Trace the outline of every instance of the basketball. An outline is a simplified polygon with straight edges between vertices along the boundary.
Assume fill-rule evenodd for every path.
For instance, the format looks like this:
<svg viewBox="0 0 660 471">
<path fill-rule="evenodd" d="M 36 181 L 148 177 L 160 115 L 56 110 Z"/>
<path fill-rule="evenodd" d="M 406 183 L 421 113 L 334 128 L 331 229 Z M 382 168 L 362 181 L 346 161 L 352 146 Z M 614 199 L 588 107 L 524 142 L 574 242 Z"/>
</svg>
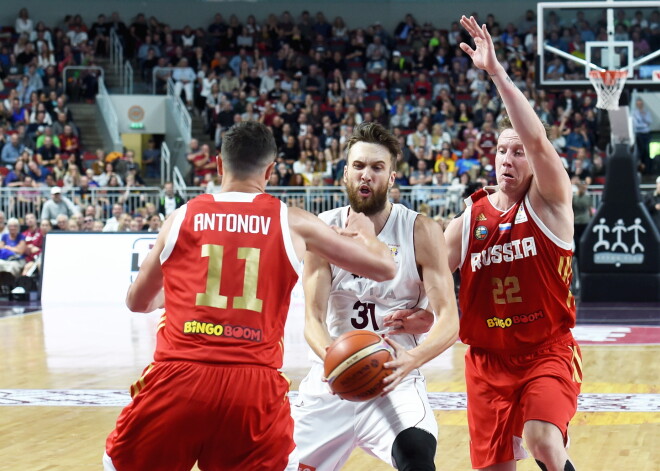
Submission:
<svg viewBox="0 0 660 471">
<path fill-rule="evenodd" d="M 343 399 L 351 401 L 365 401 L 380 395 L 385 386 L 382 380 L 391 374 L 393 370 L 384 368 L 383 364 L 393 359 L 393 350 L 382 337 L 371 331 L 354 330 L 343 334 L 336 339 L 327 350 L 324 365 L 324 374 L 332 391 Z"/>
</svg>

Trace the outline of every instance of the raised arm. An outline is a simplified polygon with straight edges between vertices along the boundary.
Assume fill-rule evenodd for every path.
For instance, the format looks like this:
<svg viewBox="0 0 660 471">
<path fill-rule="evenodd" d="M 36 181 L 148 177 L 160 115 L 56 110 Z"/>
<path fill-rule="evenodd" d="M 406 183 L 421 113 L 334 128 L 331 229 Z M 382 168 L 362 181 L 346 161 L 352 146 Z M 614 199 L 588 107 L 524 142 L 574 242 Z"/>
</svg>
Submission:
<svg viewBox="0 0 660 471">
<path fill-rule="evenodd" d="M 325 349 L 332 341 L 326 323 L 327 308 L 331 285 L 331 268 L 327 261 L 315 254 L 307 252 L 305 256 L 304 266 L 303 283 L 305 302 L 305 323 L 304 332 L 305 338 L 312 349 L 321 359 L 325 359 Z"/>
<path fill-rule="evenodd" d="M 467 43 L 460 43 L 461 49 L 471 57 L 475 66 L 486 71 L 494 82 L 505 106 L 514 129 L 521 141 L 534 174 L 530 191 L 530 197 L 534 197 L 534 191 L 549 205 L 559 205 L 570 206 L 572 194 L 570 181 L 558 155 L 551 142 L 547 139 L 545 128 L 528 101 L 511 80 L 502 66 L 497 59 L 492 39 L 485 25 L 479 26 L 473 16 L 469 18 L 463 16 L 460 21 L 462 25 L 474 40 L 476 49 L 472 49 Z"/>
<path fill-rule="evenodd" d="M 396 349 L 396 358 L 384 366 L 395 368 L 394 373 L 384 380 L 387 385 L 384 392 L 388 392 L 394 389 L 398 383 L 412 371 L 440 354 L 455 343 L 458 335 L 459 321 L 453 279 L 447 260 L 447 248 L 440 225 L 428 218 L 420 215 L 415 222 L 414 235 L 414 241 L 417 265 L 421 267 L 424 286 L 431 307 L 438 317 L 423 343 L 408 351 L 390 339 L 386 340 Z"/>
<path fill-rule="evenodd" d="M 396 273 L 396 267 L 387 245 L 377 239 L 374 230 L 373 224 L 364 214 L 351 212 L 346 229 L 341 231 L 343 235 L 339 234 L 311 213 L 292 207 L 289 211 L 289 221 L 298 255 L 302 258 L 306 250 L 321 256 L 331 263 L 359 275 L 378 281 L 385 281 L 393 278 Z"/>
</svg>

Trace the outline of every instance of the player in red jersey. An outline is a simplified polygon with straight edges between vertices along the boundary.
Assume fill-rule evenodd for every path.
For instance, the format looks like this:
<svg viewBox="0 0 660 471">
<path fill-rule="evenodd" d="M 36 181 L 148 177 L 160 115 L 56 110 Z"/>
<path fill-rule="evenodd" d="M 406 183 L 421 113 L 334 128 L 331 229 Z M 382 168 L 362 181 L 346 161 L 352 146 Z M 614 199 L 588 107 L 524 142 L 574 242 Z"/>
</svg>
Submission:
<svg viewBox="0 0 660 471">
<path fill-rule="evenodd" d="M 461 47 L 472 59 L 476 67 L 486 71 L 496 85 L 510 118 L 510 126 L 503 125 L 497 143 L 496 164 L 497 192 L 478 191 L 468 199 L 466 211 L 451 222 L 446 231 L 450 269 L 460 268 L 461 280 L 459 302 L 462 312 L 459 334 L 462 341 L 470 346 L 466 354 L 466 376 L 472 465 L 476 469 L 507 471 L 516 469 L 516 460 L 527 456 L 521 444 L 522 436 L 541 469 L 555 471 L 575 470 L 565 450 L 568 423 L 575 413 L 581 380 L 581 351 L 569 331 L 575 324 L 575 302 L 570 292 L 573 224 L 571 183 L 558 155 L 547 138 L 545 128 L 520 90 L 514 85 L 496 58 L 492 39 L 485 26 L 480 27 L 474 19 L 462 16 L 461 23 L 475 41 L 475 49 L 462 42 Z"/>
<path fill-rule="evenodd" d="M 303 254 L 309 250 L 365 277 L 381 281 L 394 277 L 396 268 L 388 247 L 376 238 L 373 225 L 364 214 L 352 214 L 346 229 L 336 232 L 311 213 L 284 205 L 280 200 L 263 192 L 275 165 L 276 146 L 271 131 L 261 123 L 247 122 L 237 124 L 225 134 L 217 171 L 223 175 L 222 192 L 196 197 L 170 215 L 128 292 L 126 302 L 131 311 L 148 312 L 164 305 L 165 311 L 158 328 L 154 362 L 146 368 L 142 377 L 130 388 L 133 400 L 120 414 L 115 430 L 108 436 L 103 463 L 106 471 L 190 470 L 196 462 L 201 470 L 219 471 L 252 469 L 297 470 L 292 420 L 287 395 L 289 383 L 278 370 L 282 365 L 284 327 L 292 289 L 297 279 Z"/>
</svg>

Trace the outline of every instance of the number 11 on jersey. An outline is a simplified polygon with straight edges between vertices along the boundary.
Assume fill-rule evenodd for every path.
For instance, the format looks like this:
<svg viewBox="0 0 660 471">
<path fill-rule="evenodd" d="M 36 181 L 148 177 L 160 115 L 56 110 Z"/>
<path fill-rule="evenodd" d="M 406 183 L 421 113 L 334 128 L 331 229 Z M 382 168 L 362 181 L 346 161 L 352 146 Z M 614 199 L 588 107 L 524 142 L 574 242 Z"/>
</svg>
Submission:
<svg viewBox="0 0 660 471">
<path fill-rule="evenodd" d="M 204 244 L 201 248 L 201 256 L 209 259 L 206 284 L 206 292 L 196 294 L 196 305 L 223 309 L 227 309 L 228 297 L 220 294 L 221 280 L 224 255 L 224 245 Z M 257 292 L 260 256 L 260 248 L 239 247 L 237 254 L 237 258 L 245 261 L 242 296 L 234 297 L 232 303 L 232 309 L 244 309 L 262 313 L 263 301 L 257 298 Z"/>
</svg>

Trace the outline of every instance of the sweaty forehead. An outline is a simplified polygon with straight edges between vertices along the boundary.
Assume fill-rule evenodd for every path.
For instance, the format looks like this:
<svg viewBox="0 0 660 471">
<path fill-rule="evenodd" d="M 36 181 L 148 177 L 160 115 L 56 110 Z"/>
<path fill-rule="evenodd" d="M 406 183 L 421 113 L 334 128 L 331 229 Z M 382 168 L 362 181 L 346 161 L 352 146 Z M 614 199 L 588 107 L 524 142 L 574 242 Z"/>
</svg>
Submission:
<svg viewBox="0 0 660 471">
<path fill-rule="evenodd" d="M 502 131 L 498 139 L 498 146 L 502 146 L 523 145 L 517 133 L 512 129 L 507 129 Z"/>
<path fill-rule="evenodd" d="M 390 163 L 392 158 L 387 148 L 379 144 L 372 143 L 358 142 L 351 147 L 348 156 L 348 160 L 352 162 L 357 160 L 367 164 L 373 164 L 379 162 Z"/>
</svg>

